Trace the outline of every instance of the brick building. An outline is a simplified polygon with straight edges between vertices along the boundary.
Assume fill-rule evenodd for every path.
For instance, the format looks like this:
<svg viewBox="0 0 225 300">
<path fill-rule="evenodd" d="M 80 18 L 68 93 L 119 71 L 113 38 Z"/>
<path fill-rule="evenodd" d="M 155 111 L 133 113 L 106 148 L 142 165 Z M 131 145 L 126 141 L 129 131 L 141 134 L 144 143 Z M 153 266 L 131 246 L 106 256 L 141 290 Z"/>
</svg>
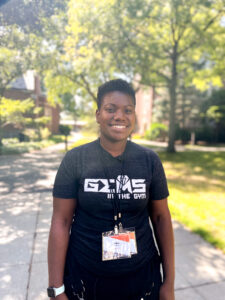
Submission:
<svg viewBox="0 0 225 300">
<path fill-rule="evenodd" d="M 9 87 L 5 92 L 3 96 L 10 99 L 20 100 L 24 100 L 31 97 L 34 101 L 36 107 L 42 107 L 43 111 L 42 115 L 50 117 L 50 120 L 47 126 L 51 133 L 55 134 L 58 133 L 59 125 L 59 107 L 56 105 L 55 107 L 51 105 L 47 102 L 47 98 L 41 89 L 41 84 L 39 76 L 33 71 L 27 71 L 24 75 L 18 78 L 11 83 Z M 17 135 L 19 130 L 9 123 L 4 129 L 3 135 L 6 137 L 12 137 Z"/>
</svg>

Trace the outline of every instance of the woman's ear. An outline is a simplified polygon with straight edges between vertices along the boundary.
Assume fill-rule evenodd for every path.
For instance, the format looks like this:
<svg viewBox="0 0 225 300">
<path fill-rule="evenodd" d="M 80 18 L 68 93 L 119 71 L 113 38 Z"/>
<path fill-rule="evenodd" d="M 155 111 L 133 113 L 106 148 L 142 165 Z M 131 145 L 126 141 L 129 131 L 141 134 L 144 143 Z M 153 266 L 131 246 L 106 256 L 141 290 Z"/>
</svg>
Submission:
<svg viewBox="0 0 225 300">
<path fill-rule="evenodd" d="M 96 113 L 96 122 L 99 123 L 99 110 L 97 108 Z"/>
</svg>

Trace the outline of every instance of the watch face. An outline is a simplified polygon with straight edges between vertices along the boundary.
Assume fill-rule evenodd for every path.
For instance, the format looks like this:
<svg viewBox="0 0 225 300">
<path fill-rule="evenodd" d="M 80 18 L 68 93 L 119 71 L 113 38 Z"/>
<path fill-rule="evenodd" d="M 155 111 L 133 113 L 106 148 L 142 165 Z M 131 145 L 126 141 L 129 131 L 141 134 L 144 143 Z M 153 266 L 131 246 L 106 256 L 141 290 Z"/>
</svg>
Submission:
<svg viewBox="0 0 225 300">
<path fill-rule="evenodd" d="M 50 288 L 47 288 L 47 291 L 48 297 L 53 298 L 55 298 L 55 292 L 53 288 L 52 287 L 48 287 Z"/>
</svg>

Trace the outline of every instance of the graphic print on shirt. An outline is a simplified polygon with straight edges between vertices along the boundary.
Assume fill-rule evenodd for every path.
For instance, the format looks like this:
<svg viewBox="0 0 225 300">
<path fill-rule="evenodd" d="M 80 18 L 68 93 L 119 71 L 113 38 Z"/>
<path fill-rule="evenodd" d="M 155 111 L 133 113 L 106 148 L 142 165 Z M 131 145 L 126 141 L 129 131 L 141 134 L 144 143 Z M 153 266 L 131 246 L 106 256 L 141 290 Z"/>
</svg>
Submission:
<svg viewBox="0 0 225 300">
<path fill-rule="evenodd" d="M 135 200 L 136 199 L 142 199 L 146 198 L 146 180 L 144 179 L 131 179 L 126 175 L 120 175 L 115 179 L 102 179 L 86 178 L 84 182 L 84 192 L 89 192 L 106 193 L 108 199 L 113 199 L 116 192 L 118 195 L 119 199 L 130 199 L 130 195 L 132 194 Z"/>
</svg>

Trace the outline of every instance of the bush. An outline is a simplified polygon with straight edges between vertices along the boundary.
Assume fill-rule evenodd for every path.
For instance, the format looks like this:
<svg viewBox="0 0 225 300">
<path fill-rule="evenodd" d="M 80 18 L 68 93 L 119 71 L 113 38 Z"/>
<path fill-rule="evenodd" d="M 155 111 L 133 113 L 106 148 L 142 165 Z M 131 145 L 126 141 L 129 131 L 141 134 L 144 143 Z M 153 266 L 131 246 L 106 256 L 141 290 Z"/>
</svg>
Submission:
<svg viewBox="0 0 225 300">
<path fill-rule="evenodd" d="M 204 126 L 203 127 L 196 130 L 196 142 L 199 141 L 206 141 L 204 142 L 212 143 L 214 139 L 214 129 L 211 127 L 206 125 Z"/>
<path fill-rule="evenodd" d="M 51 134 L 50 130 L 46 127 L 44 128 L 40 128 L 40 133 L 42 141 L 43 140 L 45 140 L 49 138 Z"/>
<path fill-rule="evenodd" d="M 19 139 L 15 137 L 16 138 L 3 138 L 3 139 L 2 141 L 3 145 L 8 145 L 17 144 L 19 141 Z"/>
<path fill-rule="evenodd" d="M 66 125 L 59 125 L 59 131 L 62 135 L 67 136 L 70 134 L 71 128 L 70 126 Z"/>
<path fill-rule="evenodd" d="M 184 143 L 188 143 L 186 142 L 190 141 L 191 137 L 191 135 L 190 131 L 184 128 L 179 128 L 181 127 L 177 126 L 175 132 L 175 140 L 181 140 L 183 144 Z"/>
<path fill-rule="evenodd" d="M 58 135 L 53 135 L 49 137 L 49 140 L 53 141 L 55 143 L 59 143 L 64 142 L 65 138 L 64 139 L 64 135 L 62 135 L 56 134 Z"/>
<path fill-rule="evenodd" d="M 21 132 L 19 132 L 18 137 L 20 144 L 22 142 L 29 141 L 29 137 L 23 133 Z"/>
<path fill-rule="evenodd" d="M 168 130 L 168 126 L 162 123 L 152 123 L 150 127 L 145 133 L 145 138 L 151 140 L 162 139 L 164 142 L 167 136 Z"/>
<path fill-rule="evenodd" d="M 39 137 L 38 132 L 37 134 L 37 130 L 30 128 L 26 128 L 23 133 L 24 135 L 28 137 L 28 140 L 33 141 L 38 141 Z"/>
</svg>

